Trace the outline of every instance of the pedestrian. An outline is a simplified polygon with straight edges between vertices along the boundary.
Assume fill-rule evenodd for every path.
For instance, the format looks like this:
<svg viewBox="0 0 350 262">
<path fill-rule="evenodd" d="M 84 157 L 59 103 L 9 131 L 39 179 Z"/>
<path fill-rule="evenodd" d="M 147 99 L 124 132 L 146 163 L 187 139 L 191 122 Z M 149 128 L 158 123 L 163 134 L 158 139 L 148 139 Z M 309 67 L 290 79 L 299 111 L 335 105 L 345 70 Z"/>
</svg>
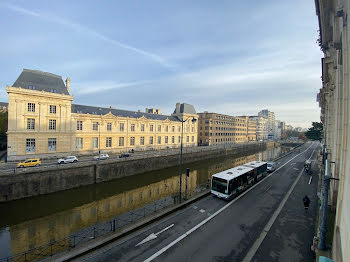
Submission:
<svg viewBox="0 0 350 262">
<path fill-rule="evenodd" d="M 308 210 L 310 202 L 310 200 L 306 194 L 304 198 L 303 197 L 303 202 L 305 210 Z"/>
</svg>

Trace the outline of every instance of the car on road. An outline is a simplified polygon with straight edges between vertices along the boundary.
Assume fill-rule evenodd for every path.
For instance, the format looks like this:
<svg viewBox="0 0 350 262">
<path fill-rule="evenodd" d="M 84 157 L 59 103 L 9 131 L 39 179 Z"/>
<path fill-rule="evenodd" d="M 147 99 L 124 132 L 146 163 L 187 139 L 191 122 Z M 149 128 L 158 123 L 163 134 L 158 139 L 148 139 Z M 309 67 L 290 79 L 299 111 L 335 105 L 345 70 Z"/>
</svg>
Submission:
<svg viewBox="0 0 350 262">
<path fill-rule="evenodd" d="M 108 154 L 101 154 L 96 156 L 95 155 L 94 160 L 106 160 L 110 157 L 109 156 Z"/>
<path fill-rule="evenodd" d="M 42 166 L 41 165 L 41 160 L 38 158 L 34 158 L 32 159 L 28 159 L 24 161 L 20 162 L 17 164 L 17 168 L 34 167 Z"/>
<path fill-rule="evenodd" d="M 68 157 L 58 159 L 57 163 L 60 164 L 73 163 L 78 162 L 78 160 L 76 156 L 66 156 Z"/>
<path fill-rule="evenodd" d="M 128 153 L 123 153 L 119 155 L 119 158 L 125 158 L 130 157 L 130 154 Z"/>
<path fill-rule="evenodd" d="M 270 173 L 274 171 L 275 171 L 275 163 L 273 162 L 268 162 L 267 165 L 267 172 Z"/>
</svg>

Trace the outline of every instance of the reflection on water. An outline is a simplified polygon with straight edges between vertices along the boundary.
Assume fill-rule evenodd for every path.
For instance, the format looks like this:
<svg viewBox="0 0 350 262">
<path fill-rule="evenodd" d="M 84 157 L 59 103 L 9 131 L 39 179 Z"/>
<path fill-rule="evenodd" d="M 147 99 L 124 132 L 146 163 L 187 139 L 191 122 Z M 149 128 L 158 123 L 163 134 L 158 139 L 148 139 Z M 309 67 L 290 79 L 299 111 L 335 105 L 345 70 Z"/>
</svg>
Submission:
<svg viewBox="0 0 350 262">
<path fill-rule="evenodd" d="M 65 238 L 73 233 L 96 224 L 106 221 L 161 199 L 173 199 L 170 203 L 174 203 L 179 190 L 178 166 L 123 178 L 111 181 L 47 195 L 0 204 L 0 258 L 25 251 L 38 246 L 46 244 L 51 241 Z M 187 181 L 187 193 L 189 198 L 205 188 L 212 174 L 255 160 L 270 160 L 285 152 L 288 148 L 279 147 L 260 152 L 255 152 L 245 155 L 232 156 L 201 161 L 184 165 L 184 170 L 189 167 L 191 171 Z M 182 191 L 185 195 L 186 177 L 183 173 Z"/>
</svg>

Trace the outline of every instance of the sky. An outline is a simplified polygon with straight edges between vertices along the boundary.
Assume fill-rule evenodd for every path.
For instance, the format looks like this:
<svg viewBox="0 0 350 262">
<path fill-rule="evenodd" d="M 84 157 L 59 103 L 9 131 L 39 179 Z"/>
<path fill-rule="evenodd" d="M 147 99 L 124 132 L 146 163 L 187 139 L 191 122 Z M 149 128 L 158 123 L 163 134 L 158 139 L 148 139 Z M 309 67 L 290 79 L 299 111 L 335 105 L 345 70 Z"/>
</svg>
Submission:
<svg viewBox="0 0 350 262">
<path fill-rule="evenodd" d="M 316 42 L 318 35 L 318 22 L 313 1 L 297 0 L 293 1 L 281 0 L 204 0 L 184 1 L 180 0 L 114 1 L 110 0 L 100 1 L 56 1 L 22 0 L 12 1 L 0 0 L 0 33 L 1 37 L 0 52 L 0 101 L 9 101 L 5 88 L 13 84 L 24 68 L 53 73 L 71 79 L 70 93 L 74 96 L 74 104 L 102 106 L 135 111 L 147 108 L 160 108 L 164 114 L 171 114 L 177 102 L 193 104 L 197 112 L 207 111 L 230 115 L 255 115 L 264 108 L 275 112 L 276 118 L 296 127 L 310 128 L 312 121 L 320 121 L 320 111 L 316 102 L 316 95 L 321 87 L 321 61 L 322 53 Z"/>
</svg>

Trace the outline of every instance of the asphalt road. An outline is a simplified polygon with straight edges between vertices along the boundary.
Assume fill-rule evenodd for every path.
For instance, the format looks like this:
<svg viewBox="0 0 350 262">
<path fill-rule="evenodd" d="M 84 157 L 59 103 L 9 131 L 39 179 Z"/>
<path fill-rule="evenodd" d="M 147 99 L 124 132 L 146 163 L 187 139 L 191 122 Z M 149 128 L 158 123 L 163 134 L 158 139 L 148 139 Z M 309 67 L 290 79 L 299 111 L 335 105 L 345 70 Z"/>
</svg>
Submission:
<svg viewBox="0 0 350 262">
<path fill-rule="evenodd" d="M 309 143 L 302 146 L 300 152 L 293 153 L 278 161 L 276 171 L 252 187 L 230 202 L 224 201 L 211 196 L 206 197 L 182 210 L 146 227 L 141 230 L 77 259 L 79 261 L 219 261 L 312 261 L 312 255 L 310 248 L 314 230 L 315 217 L 317 206 L 316 190 L 317 186 L 317 177 L 314 171 L 312 184 L 308 183 L 310 177 L 303 172 L 303 165 L 306 159 L 315 159 L 319 143 Z M 303 194 L 308 194 L 311 200 L 310 210 L 305 212 L 302 202 Z M 149 241 L 142 243 L 150 234 Z"/>
</svg>

